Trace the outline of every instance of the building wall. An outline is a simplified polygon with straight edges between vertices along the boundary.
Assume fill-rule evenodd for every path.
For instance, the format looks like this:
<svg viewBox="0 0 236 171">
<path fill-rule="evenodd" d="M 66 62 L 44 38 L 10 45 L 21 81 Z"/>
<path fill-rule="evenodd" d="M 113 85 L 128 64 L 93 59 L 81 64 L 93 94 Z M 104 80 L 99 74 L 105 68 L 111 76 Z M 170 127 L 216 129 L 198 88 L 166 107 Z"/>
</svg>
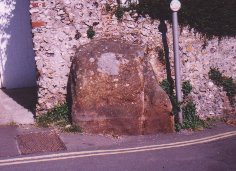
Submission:
<svg viewBox="0 0 236 171">
<path fill-rule="evenodd" d="M 171 65 L 172 77 L 174 77 L 172 42 L 172 34 L 171 25 L 166 22 L 167 31 L 165 35 L 165 24 L 156 21 L 152 21 L 148 16 L 144 17 L 140 17 L 137 21 L 130 14 L 126 12 L 122 22 L 119 22 L 115 16 L 113 11 L 107 12 L 105 7 L 107 2 L 113 8 L 117 7 L 116 0 L 44 0 L 39 1 L 31 1 L 31 15 L 34 38 L 34 48 L 36 55 L 36 63 L 38 71 L 38 82 L 39 90 L 38 94 L 39 98 L 37 109 L 37 113 L 40 114 L 60 103 L 65 101 L 68 76 L 70 70 L 71 60 L 75 54 L 76 49 L 85 44 L 91 42 L 87 35 L 87 31 L 89 27 L 94 25 L 95 35 L 94 39 L 116 37 L 121 37 L 128 41 L 145 45 L 148 58 L 153 67 L 159 81 L 166 79 L 166 70 L 160 59 L 160 51 L 163 51 L 164 45 L 168 45 L 169 54 Z M 183 28 L 180 37 L 180 46 L 182 62 L 182 80 L 190 80 L 193 86 L 193 91 L 191 95 L 197 106 L 198 114 L 201 116 L 217 115 L 222 114 L 230 109 L 229 102 L 226 96 L 226 93 L 212 83 L 208 76 L 209 67 L 218 67 L 225 75 L 230 76 L 236 79 L 235 73 L 236 69 L 235 57 L 236 51 L 236 42 L 234 38 L 225 38 L 220 41 L 216 38 L 205 42 L 200 35 L 195 33 L 187 28 Z M 206 45 L 205 49 L 202 45 Z M 165 36 L 167 41 L 165 43 Z"/>
<path fill-rule="evenodd" d="M 0 3 L 0 65 L 1 83 L 0 87 L 11 88 L 16 88 L 29 87 L 36 86 L 36 67 L 34 58 L 35 56 L 33 49 L 32 35 L 31 30 L 30 17 L 29 8 L 30 4 L 28 0 L 23 0 L 19 1 L 15 0 L 2 0 Z"/>
</svg>

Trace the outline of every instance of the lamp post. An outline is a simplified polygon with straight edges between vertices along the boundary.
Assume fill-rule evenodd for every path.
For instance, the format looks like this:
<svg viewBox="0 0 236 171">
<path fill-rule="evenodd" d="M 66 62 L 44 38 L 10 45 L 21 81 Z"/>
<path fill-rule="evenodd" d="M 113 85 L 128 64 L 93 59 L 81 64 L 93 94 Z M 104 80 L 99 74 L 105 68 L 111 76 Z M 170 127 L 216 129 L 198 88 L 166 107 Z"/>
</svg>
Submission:
<svg viewBox="0 0 236 171">
<path fill-rule="evenodd" d="M 178 16 L 177 12 L 180 10 L 181 6 L 181 4 L 179 0 L 172 0 L 170 4 L 170 7 L 172 11 L 172 15 L 173 31 L 173 44 L 175 67 L 175 78 L 176 94 L 177 102 L 180 103 L 182 102 L 181 82 L 180 64 L 179 49 L 179 39 L 178 22 Z M 178 115 L 179 123 L 182 124 L 183 122 L 182 110 L 180 108 L 180 112 L 179 110 Z"/>
</svg>

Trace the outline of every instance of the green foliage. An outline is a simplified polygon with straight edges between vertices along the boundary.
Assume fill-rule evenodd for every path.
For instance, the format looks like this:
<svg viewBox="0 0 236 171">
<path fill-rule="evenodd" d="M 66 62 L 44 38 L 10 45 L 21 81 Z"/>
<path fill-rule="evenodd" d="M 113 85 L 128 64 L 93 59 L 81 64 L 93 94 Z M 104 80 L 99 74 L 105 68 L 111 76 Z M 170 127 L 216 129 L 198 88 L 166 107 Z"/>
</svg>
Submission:
<svg viewBox="0 0 236 171">
<path fill-rule="evenodd" d="M 146 17 L 145 16 L 147 13 L 151 18 L 155 19 L 164 20 L 170 20 L 171 16 L 171 11 L 169 7 L 169 2 L 166 0 L 139 0 L 139 4 L 137 4 L 136 9 L 139 15 Z"/>
<path fill-rule="evenodd" d="M 66 103 L 65 103 L 61 105 L 56 107 L 49 111 L 47 113 L 40 116 L 36 119 L 37 124 L 40 126 L 44 127 L 48 127 L 51 123 L 62 122 L 62 121 L 66 123 L 69 123 L 69 111 L 68 107 Z"/>
<path fill-rule="evenodd" d="M 115 15 L 120 22 L 123 18 L 123 17 L 125 11 L 124 7 L 123 7 L 120 5 L 119 4 L 115 12 Z"/>
<path fill-rule="evenodd" d="M 216 85 L 220 86 L 222 83 L 222 77 L 223 77 L 221 72 L 220 72 L 218 68 L 210 68 L 210 71 L 208 73 L 209 77 Z"/>
<path fill-rule="evenodd" d="M 95 35 L 95 31 L 93 30 L 93 26 L 89 26 L 88 30 L 87 31 L 87 36 L 89 39 L 93 39 L 93 38 Z"/>
<path fill-rule="evenodd" d="M 172 90 L 170 82 L 166 79 L 164 79 L 161 83 L 160 81 L 160 85 L 162 88 L 167 94 L 168 95 L 173 107 L 172 112 L 175 116 L 179 111 L 180 109 L 180 104 L 177 102 L 176 97 L 177 96 L 173 95 L 173 90 Z"/>
<path fill-rule="evenodd" d="M 192 85 L 191 87 L 190 81 L 184 81 L 182 85 L 182 90 L 184 97 L 186 97 L 190 94 L 192 90 Z"/>
<path fill-rule="evenodd" d="M 182 6 L 181 10 L 179 12 L 179 22 L 181 26 L 189 26 L 191 30 L 192 28 L 196 31 L 209 38 L 216 36 L 220 37 L 231 36 L 233 37 L 236 36 L 236 21 L 235 23 L 236 13 L 235 11 L 236 7 L 236 1 L 232 0 L 181 0 Z M 168 20 L 171 24 L 171 11 L 169 5 L 171 0 L 139 0 L 139 4 L 135 7 L 140 16 L 145 16 L 147 13 L 151 18 L 161 20 Z"/>
<path fill-rule="evenodd" d="M 181 11 L 180 12 L 180 23 L 183 25 L 188 25 L 192 28 L 193 28 L 197 31 L 208 37 L 216 36 L 220 37 L 229 36 L 235 36 L 236 34 L 236 21 L 235 23 L 236 14 L 235 10 L 236 6 L 236 1 L 230 0 L 196 0 L 192 1 L 186 0 L 182 0 L 182 2 L 183 6 Z"/>
<path fill-rule="evenodd" d="M 223 80 L 222 82 L 223 90 L 226 91 L 226 95 L 227 95 L 232 105 L 234 104 L 234 98 L 236 94 L 236 85 L 233 80 L 232 77 L 223 77 L 222 80 Z"/>
<path fill-rule="evenodd" d="M 208 74 L 210 79 L 218 86 L 223 87 L 223 90 L 226 91 L 226 95 L 227 95 L 232 106 L 234 106 L 235 102 L 234 98 L 236 94 L 236 84 L 232 78 L 233 77 L 229 77 L 223 76 L 223 75 L 219 70 L 218 68 L 210 68 L 210 70 Z"/>
<path fill-rule="evenodd" d="M 72 130 L 72 132 L 75 132 L 77 129 L 79 133 L 81 129 L 77 126 L 74 126 L 70 124 L 70 114 L 69 109 L 67 103 L 64 103 L 64 104 L 56 106 L 56 107 L 47 112 L 47 113 L 37 117 L 36 122 L 38 126 L 42 127 L 46 127 L 53 126 L 51 125 L 57 126 L 63 130 L 66 131 Z M 69 124 L 69 128 L 68 126 Z"/>
<path fill-rule="evenodd" d="M 175 131 L 177 132 L 181 131 L 182 127 L 180 123 L 175 123 Z"/>
<path fill-rule="evenodd" d="M 186 105 L 182 107 L 183 117 L 184 117 L 183 124 L 181 127 L 183 129 L 191 129 L 196 130 L 196 129 L 201 127 L 205 127 L 205 122 L 199 118 L 196 114 L 196 107 L 194 103 L 190 101 Z"/>
<path fill-rule="evenodd" d="M 196 108 L 195 104 L 191 101 L 190 102 L 186 102 L 186 98 L 185 101 L 182 103 L 186 104 L 182 107 L 180 106 L 183 104 L 179 104 L 176 99 L 176 96 L 173 95 L 170 84 L 167 79 L 164 79 L 160 84 L 160 85 L 162 88 L 168 95 L 171 101 L 173 108 L 173 113 L 176 117 L 181 108 L 182 109 L 184 121 L 183 120 L 183 125 L 182 125 L 178 123 L 175 124 L 176 131 L 180 131 L 182 129 L 191 129 L 195 130 L 206 126 L 205 122 L 199 118 L 196 114 Z M 192 88 L 192 87 L 189 81 L 184 81 L 182 86 L 182 90 L 185 97 L 191 92 Z"/>
<path fill-rule="evenodd" d="M 171 96 L 171 87 L 169 81 L 166 79 L 164 79 L 161 83 L 160 81 L 160 85 L 164 91 L 169 95 L 167 96 Z"/>
</svg>

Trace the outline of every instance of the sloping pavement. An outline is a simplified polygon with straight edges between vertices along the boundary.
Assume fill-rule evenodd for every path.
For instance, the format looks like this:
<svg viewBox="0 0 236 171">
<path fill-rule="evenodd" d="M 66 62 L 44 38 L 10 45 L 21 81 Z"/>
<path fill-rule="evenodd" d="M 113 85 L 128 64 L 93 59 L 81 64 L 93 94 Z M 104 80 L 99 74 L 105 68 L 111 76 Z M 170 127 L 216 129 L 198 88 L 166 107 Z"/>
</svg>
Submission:
<svg viewBox="0 0 236 171">
<path fill-rule="evenodd" d="M 65 145 L 68 150 L 63 152 L 70 152 L 102 150 L 118 149 L 148 146 L 167 144 L 175 143 L 180 142 L 185 142 L 194 140 L 206 139 L 204 138 L 209 137 L 227 134 L 231 132 L 236 132 L 236 127 L 222 123 L 217 123 L 209 129 L 205 129 L 204 131 L 191 132 L 187 131 L 183 131 L 179 133 L 163 134 L 152 135 L 134 136 L 126 136 L 116 137 L 100 135 L 92 135 L 80 133 L 75 134 L 73 133 L 61 133 L 56 130 L 48 128 L 38 128 L 32 125 L 18 126 L 0 126 L 0 159 L 11 157 L 21 156 L 17 145 L 16 136 L 20 135 L 32 133 L 47 132 L 56 132 Z M 46 152 L 44 153 L 32 154 L 35 155 L 43 155 L 50 154 Z"/>
<path fill-rule="evenodd" d="M 59 133 L 60 137 L 67 147 L 67 151 L 52 153 L 45 153 L 20 156 L 15 138 L 17 135 L 31 133 L 31 132 L 56 131 L 51 129 L 43 129 L 30 126 L 17 127 L 11 126 L 0 127 L 0 171 L 11 171 L 16 170 L 21 171 L 32 170 L 37 171 L 48 170 L 52 171 L 69 170 L 83 170 L 88 171 L 92 170 L 101 171 L 107 170 L 112 171 L 146 171 L 154 171 L 158 170 L 173 171 L 180 171 L 184 170 L 193 171 L 218 171 L 225 170 L 232 171 L 236 170 L 236 127 L 217 122 L 211 129 L 205 129 L 204 131 L 192 132 L 184 131 L 179 133 L 137 136 L 130 136 L 114 137 L 99 135 L 77 134 Z"/>
<path fill-rule="evenodd" d="M 34 124 L 34 116 L 33 111 L 31 106 L 28 105 L 33 104 L 35 103 L 33 102 L 35 98 L 34 93 L 34 88 L 25 88 L 23 89 L 11 89 L 13 90 L 0 89 L 0 125 L 13 124 Z"/>
<path fill-rule="evenodd" d="M 16 136 L 18 131 L 16 126 L 0 126 L 0 158 L 3 157 L 10 157 L 19 155 L 18 149 L 17 146 L 15 139 L 15 135 Z"/>
</svg>

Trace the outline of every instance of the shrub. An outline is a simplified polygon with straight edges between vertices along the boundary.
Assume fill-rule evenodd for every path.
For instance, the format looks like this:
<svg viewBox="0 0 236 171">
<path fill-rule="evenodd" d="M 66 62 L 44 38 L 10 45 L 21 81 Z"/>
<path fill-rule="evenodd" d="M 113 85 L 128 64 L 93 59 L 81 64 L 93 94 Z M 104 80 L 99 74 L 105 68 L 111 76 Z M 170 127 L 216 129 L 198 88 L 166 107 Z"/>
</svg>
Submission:
<svg viewBox="0 0 236 171">
<path fill-rule="evenodd" d="M 174 115 L 178 115 L 176 114 L 179 112 L 180 108 L 180 104 L 177 102 L 176 97 L 173 93 L 173 90 L 172 90 L 170 82 L 166 79 L 164 79 L 161 83 L 160 81 L 160 85 L 165 92 L 166 92 L 169 97 L 170 100 L 172 104 L 173 110 L 172 108 L 172 112 Z"/>
<path fill-rule="evenodd" d="M 190 94 L 192 90 L 192 85 L 191 87 L 190 81 L 184 81 L 182 85 L 182 90 L 184 97 L 186 97 Z"/>
<path fill-rule="evenodd" d="M 209 77 L 216 85 L 220 86 L 222 83 L 222 74 L 219 70 L 218 68 L 210 68 L 210 71 L 208 73 Z"/>
<path fill-rule="evenodd" d="M 196 129 L 201 127 L 201 128 L 206 126 L 205 122 L 198 117 L 197 115 L 196 108 L 195 104 L 191 101 L 187 101 L 185 98 L 183 104 L 186 104 L 182 107 L 181 106 L 182 104 L 179 104 L 176 99 L 176 96 L 173 95 L 171 89 L 170 84 L 167 79 L 165 79 L 159 84 L 168 95 L 171 101 L 173 108 L 173 113 L 176 117 L 181 108 L 182 109 L 183 119 L 183 123 L 182 125 L 178 123 L 175 124 L 176 131 L 180 131 L 182 129 L 191 129 L 196 130 Z M 189 81 L 184 81 L 182 85 L 182 90 L 185 97 L 191 92 L 192 88 L 192 87 Z"/>
<path fill-rule="evenodd" d="M 196 115 L 196 105 L 191 101 L 186 104 L 186 105 L 182 107 L 183 117 L 183 125 L 180 127 L 183 129 L 191 129 L 195 130 L 200 127 L 205 127 L 205 122 L 199 118 L 200 117 Z"/>
<path fill-rule="evenodd" d="M 230 36 L 232 37 L 236 36 L 236 23 L 235 21 L 236 15 L 235 11 L 236 7 L 236 1 L 230 0 L 181 0 L 182 6 L 181 10 L 179 12 L 179 22 L 181 26 L 189 26 L 191 30 L 193 28 L 197 32 L 201 33 L 204 36 L 211 38 L 214 36 L 220 37 L 225 37 Z M 171 0 L 139 0 L 139 4 L 137 4 L 135 8 L 139 15 L 144 16 L 147 14 L 153 19 L 164 20 L 171 22 L 171 11 L 169 5 Z"/>
<path fill-rule="evenodd" d="M 209 77 L 217 86 L 222 87 L 223 87 L 223 90 L 226 91 L 226 95 L 227 95 L 232 106 L 234 106 L 235 102 L 235 99 L 234 98 L 236 94 L 236 84 L 232 78 L 233 77 L 229 77 L 223 76 L 223 75 L 219 70 L 218 68 L 210 68 L 210 71 L 208 73 Z"/>
<path fill-rule="evenodd" d="M 124 12 L 125 12 L 124 8 L 120 5 L 119 4 L 115 12 L 115 15 L 120 22 L 123 18 Z"/>
<path fill-rule="evenodd" d="M 161 83 L 160 81 L 160 85 L 165 92 L 166 92 L 168 96 L 171 96 L 171 87 L 169 81 L 166 79 L 164 79 Z"/>
</svg>

